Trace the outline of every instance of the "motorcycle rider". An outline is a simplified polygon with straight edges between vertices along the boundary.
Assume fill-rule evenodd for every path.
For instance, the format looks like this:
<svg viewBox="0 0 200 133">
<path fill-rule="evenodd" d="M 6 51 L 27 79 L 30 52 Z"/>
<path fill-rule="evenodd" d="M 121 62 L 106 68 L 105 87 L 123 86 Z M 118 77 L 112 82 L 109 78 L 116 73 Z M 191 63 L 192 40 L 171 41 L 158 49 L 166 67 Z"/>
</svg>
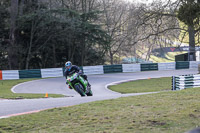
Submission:
<svg viewBox="0 0 200 133">
<path fill-rule="evenodd" d="M 75 73 L 77 73 L 84 78 L 84 79 L 88 81 L 87 78 L 87 76 L 85 75 L 83 75 L 83 73 L 81 69 L 77 66 L 75 65 L 71 65 L 73 64 L 69 61 L 68 60 L 65 64 L 65 68 L 64 75 L 66 78 L 67 80 L 67 76 L 71 75 Z M 88 87 L 92 88 L 91 87 L 91 86 L 89 82 L 88 83 Z M 71 85 L 70 87 L 69 85 L 69 89 L 72 89 Z M 66 84 L 68 84 L 67 81 Z"/>
</svg>

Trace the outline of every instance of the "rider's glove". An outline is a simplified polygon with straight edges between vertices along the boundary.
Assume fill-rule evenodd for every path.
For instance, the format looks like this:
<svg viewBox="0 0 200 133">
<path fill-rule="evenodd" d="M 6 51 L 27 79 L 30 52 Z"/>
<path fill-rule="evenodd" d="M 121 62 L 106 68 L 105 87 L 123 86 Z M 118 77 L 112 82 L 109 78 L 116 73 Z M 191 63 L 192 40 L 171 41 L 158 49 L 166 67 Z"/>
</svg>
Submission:
<svg viewBox="0 0 200 133">
<path fill-rule="evenodd" d="M 65 83 L 68 85 L 68 82 Z"/>
</svg>

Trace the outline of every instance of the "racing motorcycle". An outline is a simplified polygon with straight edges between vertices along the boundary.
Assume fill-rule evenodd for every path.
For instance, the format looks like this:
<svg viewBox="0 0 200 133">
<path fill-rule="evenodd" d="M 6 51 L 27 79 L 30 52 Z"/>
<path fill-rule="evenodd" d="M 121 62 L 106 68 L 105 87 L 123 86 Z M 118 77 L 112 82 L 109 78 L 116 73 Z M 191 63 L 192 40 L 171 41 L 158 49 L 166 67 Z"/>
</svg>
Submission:
<svg viewBox="0 0 200 133">
<path fill-rule="evenodd" d="M 81 76 L 77 73 L 72 74 L 71 76 L 67 76 L 67 81 L 68 85 L 72 88 L 82 96 L 87 96 L 85 95 L 89 96 L 92 96 L 93 94 L 91 90 L 91 87 L 88 86 L 88 81 L 86 80 Z"/>
</svg>

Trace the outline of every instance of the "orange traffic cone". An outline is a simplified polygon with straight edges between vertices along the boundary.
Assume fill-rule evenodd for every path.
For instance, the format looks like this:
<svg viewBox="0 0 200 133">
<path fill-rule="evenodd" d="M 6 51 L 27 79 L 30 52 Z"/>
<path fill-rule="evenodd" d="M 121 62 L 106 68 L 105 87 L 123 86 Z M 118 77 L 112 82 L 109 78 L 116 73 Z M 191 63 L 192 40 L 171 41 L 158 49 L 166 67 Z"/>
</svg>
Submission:
<svg viewBox="0 0 200 133">
<path fill-rule="evenodd" d="M 45 96 L 45 98 L 48 98 L 48 93 L 46 93 Z"/>
</svg>

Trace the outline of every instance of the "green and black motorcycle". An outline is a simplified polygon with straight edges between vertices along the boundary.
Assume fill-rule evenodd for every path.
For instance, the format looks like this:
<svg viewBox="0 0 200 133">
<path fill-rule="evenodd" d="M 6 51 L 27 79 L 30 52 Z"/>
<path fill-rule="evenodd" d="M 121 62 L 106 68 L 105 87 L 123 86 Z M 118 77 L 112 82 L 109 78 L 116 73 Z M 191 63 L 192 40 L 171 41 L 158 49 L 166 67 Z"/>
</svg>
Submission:
<svg viewBox="0 0 200 133">
<path fill-rule="evenodd" d="M 88 81 L 86 80 L 81 76 L 77 73 L 76 73 L 72 74 L 73 75 L 67 77 L 67 82 L 71 88 L 72 88 L 82 96 L 87 96 L 85 95 L 89 96 L 92 96 L 93 94 L 91 90 L 91 87 L 88 86 Z"/>
</svg>

